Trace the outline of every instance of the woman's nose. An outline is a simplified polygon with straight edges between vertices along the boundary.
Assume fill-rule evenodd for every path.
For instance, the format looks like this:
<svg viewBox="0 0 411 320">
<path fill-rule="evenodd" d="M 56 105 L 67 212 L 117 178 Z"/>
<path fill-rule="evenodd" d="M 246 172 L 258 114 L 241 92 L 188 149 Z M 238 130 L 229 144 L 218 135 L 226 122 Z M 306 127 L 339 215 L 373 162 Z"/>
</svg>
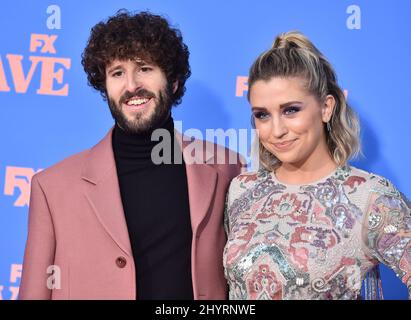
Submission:
<svg viewBox="0 0 411 320">
<path fill-rule="evenodd" d="M 273 117 L 272 130 L 273 137 L 280 138 L 285 135 L 288 131 L 288 130 L 284 122 L 281 118 L 280 116 L 278 117 Z"/>
</svg>

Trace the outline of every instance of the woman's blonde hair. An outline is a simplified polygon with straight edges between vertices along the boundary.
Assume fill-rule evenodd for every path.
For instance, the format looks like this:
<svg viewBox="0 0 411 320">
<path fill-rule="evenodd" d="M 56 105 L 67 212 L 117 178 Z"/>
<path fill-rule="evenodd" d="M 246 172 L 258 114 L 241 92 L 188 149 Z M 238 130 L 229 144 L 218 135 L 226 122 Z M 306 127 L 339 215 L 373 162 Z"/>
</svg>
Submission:
<svg viewBox="0 0 411 320">
<path fill-rule="evenodd" d="M 360 153 L 359 122 L 356 114 L 348 104 L 345 96 L 338 84 L 334 69 L 323 55 L 306 36 L 296 30 L 278 35 L 271 48 L 260 55 L 253 64 L 250 69 L 248 82 L 249 86 L 248 99 L 254 83 L 259 80 L 268 81 L 274 77 L 296 77 L 305 80 L 306 89 L 320 101 L 324 101 L 327 95 L 332 95 L 335 100 L 335 106 L 327 130 L 327 123 L 324 124 L 327 145 L 331 156 L 338 165 L 345 165 L 349 159 L 356 156 Z M 282 163 L 258 141 L 259 157 L 259 164 L 272 171 Z"/>
</svg>

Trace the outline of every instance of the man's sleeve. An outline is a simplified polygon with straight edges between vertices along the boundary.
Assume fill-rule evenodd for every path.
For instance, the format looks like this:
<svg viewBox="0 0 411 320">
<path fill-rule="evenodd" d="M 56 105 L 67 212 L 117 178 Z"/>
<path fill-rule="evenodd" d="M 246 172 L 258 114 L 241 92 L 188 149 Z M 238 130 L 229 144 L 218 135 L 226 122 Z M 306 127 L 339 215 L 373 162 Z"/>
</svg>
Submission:
<svg viewBox="0 0 411 320">
<path fill-rule="evenodd" d="M 21 283 L 19 293 L 19 299 L 23 300 L 28 299 L 51 299 L 51 291 L 47 285 L 47 279 L 52 275 L 48 273 L 48 268 L 53 265 L 55 252 L 55 239 L 54 228 L 50 210 L 44 193 L 35 174 L 32 180 L 31 185 L 31 189 L 28 224 L 28 234 L 24 257 Z"/>
</svg>

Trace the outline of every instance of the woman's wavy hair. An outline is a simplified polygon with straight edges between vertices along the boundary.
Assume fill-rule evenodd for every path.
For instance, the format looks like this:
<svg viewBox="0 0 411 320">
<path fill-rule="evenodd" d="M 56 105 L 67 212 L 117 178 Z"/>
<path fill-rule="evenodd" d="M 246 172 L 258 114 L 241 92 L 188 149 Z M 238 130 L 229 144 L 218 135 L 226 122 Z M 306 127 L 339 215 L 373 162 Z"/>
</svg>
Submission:
<svg viewBox="0 0 411 320">
<path fill-rule="evenodd" d="M 140 59 L 159 66 L 165 74 L 169 85 L 177 81 L 178 87 L 172 98 L 172 106 L 180 103 L 185 91 L 185 83 L 191 74 L 189 63 L 189 51 L 183 40 L 181 33 L 178 29 L 171 27 L 166 19 L 160 16 L 145 12 L 133 14 L 123 9 L 118 11 L 114 16 L 109 17 L 107 21 L 102 21 L 93 27 L 86 47 L 82 55 L 82 64 L 87 75 L 89 85 L 99 91 L 105 100 L 107 99 L 106 84 L 106 66 L 116 59 L 123 60 L 130 60 Z"/>
<path fill-rule="evenodd" d="M 328 127 L 324 122 L 324 130 L 326 134 L 326 142 L 331 156 L 338 165 L 345 165 L 347 161 L 360 153 L 360 129 L 358 117 L 348 104 L 345 96 L 338 84 L 334 69 L 323 55 L 306 36 L 297 31 L 291 31 L 277 36 L 271 48 L 260 55 L 252 65 L 250 69 L 248 82 L 249 86 L 248 101 L 254 83 L 259 80 L 268 81 L 274 77 L 296 77 L 305 80 L 306 89 L 320 101 L 325 101 L 326 95 L 332 95 L 336 103 Z M 275 156 L 264 147 L 260 141 L 256 139 L 254 150 L 258 148 L 259 163 L 268 170 L 272 170 L 278 167 L 281 163 Z"/>
</svg>

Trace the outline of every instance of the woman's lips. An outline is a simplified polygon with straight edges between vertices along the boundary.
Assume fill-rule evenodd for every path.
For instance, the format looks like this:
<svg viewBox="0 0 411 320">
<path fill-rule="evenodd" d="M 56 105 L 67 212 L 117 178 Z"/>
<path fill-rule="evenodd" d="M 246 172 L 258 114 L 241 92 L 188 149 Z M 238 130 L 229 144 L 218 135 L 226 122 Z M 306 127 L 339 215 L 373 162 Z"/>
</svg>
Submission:
<svg viewBox="0 0 411 320">
<path fill-rule="evenodd" d="M 271 144 L 278 150 L 283 151 L 290 149 L 294 143 L 297 139 L 292 139 L 294 140 L 288 140 L 283 142 L 275 143 Z"/>
</svg>

